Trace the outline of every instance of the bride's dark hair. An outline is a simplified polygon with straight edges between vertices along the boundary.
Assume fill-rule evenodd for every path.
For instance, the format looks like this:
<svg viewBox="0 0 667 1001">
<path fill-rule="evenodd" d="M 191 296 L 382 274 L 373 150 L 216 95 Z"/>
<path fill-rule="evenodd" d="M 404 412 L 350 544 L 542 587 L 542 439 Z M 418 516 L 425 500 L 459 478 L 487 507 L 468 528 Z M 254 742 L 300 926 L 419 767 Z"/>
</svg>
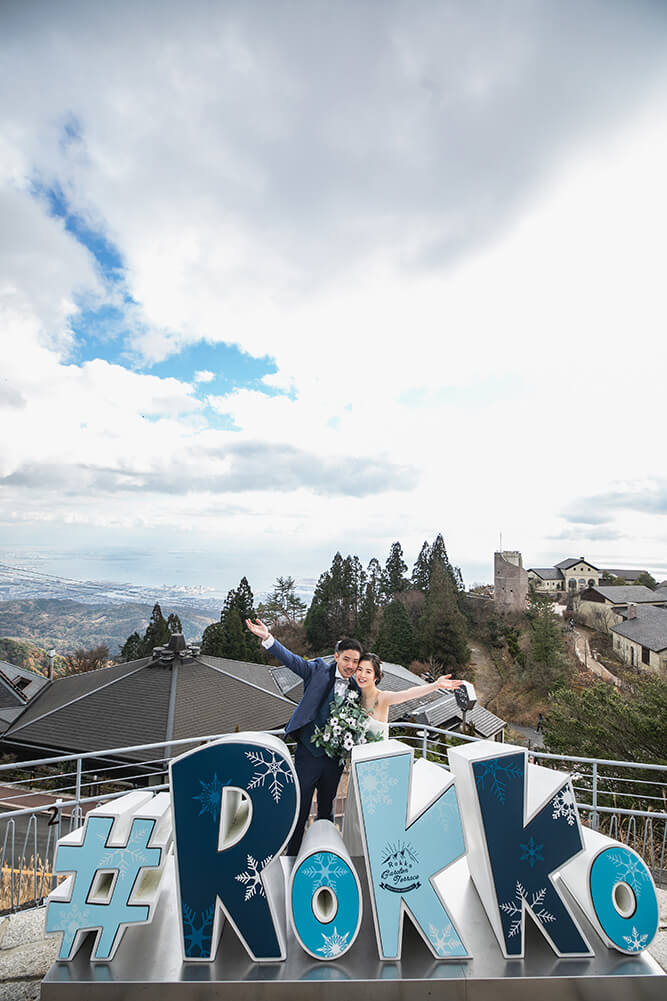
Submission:
<svg viewBox="0 0 667 1001">
<path fill-rule="evenodd" d="M 377 654 L 369 652 L 363 652 L 360 658 L 359 664 L 367 660 L 372 666 L 374 671 L 376 685 L 383 679 L 384 673 L 382 669 L 382 662 Z"/>
</svg>

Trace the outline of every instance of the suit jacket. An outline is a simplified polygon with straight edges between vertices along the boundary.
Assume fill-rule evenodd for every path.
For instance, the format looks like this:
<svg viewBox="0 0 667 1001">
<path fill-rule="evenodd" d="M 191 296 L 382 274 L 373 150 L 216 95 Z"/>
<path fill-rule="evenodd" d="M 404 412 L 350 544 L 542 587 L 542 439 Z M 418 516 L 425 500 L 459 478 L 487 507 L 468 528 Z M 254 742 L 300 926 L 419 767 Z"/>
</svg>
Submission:
<svg viewBox="0 0 667 1001">
<path fill-rule="evenodd" d="M 337 669 L 336 664 L 330 665 L 321 658 L 307 660 L 291 652 L 274 639 L 273 643 L 266 651 L 303 679 L 304 693 L 285 729 L 286 734 L 300 729 L 315 720 L 322 701 L 333 689 Z M 355 680 L 351 678 L 348 685 L 359 692 L 359 690 Z"/>
</svg>

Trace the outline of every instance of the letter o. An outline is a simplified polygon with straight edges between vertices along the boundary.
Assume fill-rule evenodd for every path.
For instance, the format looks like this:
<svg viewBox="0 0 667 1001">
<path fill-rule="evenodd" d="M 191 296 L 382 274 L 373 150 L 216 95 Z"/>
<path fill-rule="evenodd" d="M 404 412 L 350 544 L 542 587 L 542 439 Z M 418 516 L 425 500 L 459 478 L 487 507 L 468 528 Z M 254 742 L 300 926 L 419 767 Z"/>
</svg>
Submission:
<svg viewBox="0 0 667 1001">
<path fill-rule="evenodd" d="M 600 852 L 595 858 L 590 869 L 590 889 L 591 899 L 596 916 L 604 933 L 618 950 L 627 953 L 637 953 L 646 948 L 654 938 L 658 927 L 658 910 L 657 897 L 650 871 L 639 855 L 627 847 L 617 844 Z"/>
<path fill-rule="evenodd" d="M 358 875 L 337 831 L 328 821 L 317 821 L 307 833 L 302 850 L 295 862 L 290 884 L 290 898 L 292 922 L 295 934 L 301 946 L 309 955 L 321 960 L 335 959 L 347 952 L 356 939 L 362 919 L 362 899 Z"/>
</svg>

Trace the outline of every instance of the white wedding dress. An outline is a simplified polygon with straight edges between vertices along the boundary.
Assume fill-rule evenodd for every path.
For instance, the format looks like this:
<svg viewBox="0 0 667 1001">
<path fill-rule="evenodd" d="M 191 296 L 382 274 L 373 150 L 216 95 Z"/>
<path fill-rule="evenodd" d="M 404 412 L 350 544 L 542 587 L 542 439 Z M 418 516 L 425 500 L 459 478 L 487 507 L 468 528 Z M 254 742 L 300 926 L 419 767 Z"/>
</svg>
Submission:
<svg viewBox="0 0 667 1001">
<path fill-rule="evenodd" d="M 381 734 L 383 740 L 389 739 L 389 723 L 379 721 L 372 717 L 370 717 L 370 721 L 368 729 L 369 733 L 374 735 Z"/>
</svg>

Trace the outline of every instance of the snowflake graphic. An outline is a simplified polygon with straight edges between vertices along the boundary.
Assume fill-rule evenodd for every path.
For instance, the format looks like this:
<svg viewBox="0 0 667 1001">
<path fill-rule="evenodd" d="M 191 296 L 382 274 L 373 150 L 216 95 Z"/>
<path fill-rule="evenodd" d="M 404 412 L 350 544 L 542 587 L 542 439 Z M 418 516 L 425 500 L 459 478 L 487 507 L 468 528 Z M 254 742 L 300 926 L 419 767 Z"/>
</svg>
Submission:
<svg viewBox="0 0 667 1001">
<path fill-rule="evenodd" d="M 214 823 L 218 821 L 221 803 L 221 794 L 223 786 L 230 783 L 222 783 L 215 772 L 212 780 L 208 784 L 200 779 L 201 793 L 192 797 L 195 800 L 199 800 L 201 804 L 199 816 L 206 813 L 210 813 Z"/>
<path fill-rule="evenodd" d="M 247 757 L 255 768 L 255 772 L 247 788 L 252 789 L 260 787 L 264 788 L 265 780 L 270 779 L 269 790 L 276 805 L 280 800 L 281 794 L 285 784 L 293 782 L 293 774 L 289 765 L 286 760 L 272 752 L 267 752 L 270 756 L 270 760 L 266 760 L 263 752 L 245 752 Z"/>
<path fill-rule="evenodd" d="M 389 774 L 389 762 L 385 761 L 369 762 L 366 766 L 358 768 L 359 784 L 363 802 L 369 813 L 374 814 L 379 805 L 391 805 L 392 801 L 391 789 L 398 784 L 398 778 Z"/>
<path fill-rule="evenodd" d="M 245 895 L 244 900 L 247 901 L 253 897 L 258 890 L 261 896 L 265 896 L 264 887 L 261 878 L 261 872 L 271 860 L 274 856 L 270 855 L 260 863 L 249 854 L 247 857 L 247 870 L 235 876 L 235 879 L 245 885 Z"/>
<path fill-rule="evenodd" d="M 433 924 L 429 924 L 429 936 L 438 955 L 443 956 L 449 955 L 458 947 L 459 943 L 458 938 L 453 931 L 451 923 L 448 923 L 441 929 L 436 928 Z"/>
<path fill-rule="evenodd" d="M 512 937 L 520 931 L 522 923 L 523 906 L 528 906 L 538 921 L 543 924 L 553 922 L 556 918 L 543 907 L 546 891 L 545 887 L 531 894 L 531 898 L 529 901 L 527 892 L 519 881 L 517 881 L 515 897 L 511 900 L 500 904 L 500 910 L 513 919 L 507 937 Z"/>
<path fill-rule="evenodd" d="M 323 945 L 318 948 L 317 952 L 322 954 L 325 958 L 332 958 L 340 955 L 347 949 L 348 945 L 347 941 L 350 931 L 341 936 L 334 927 L 332 935 L 328 936 L 323 933 Z"/>
<path fill-rule="evenodd" d="M 120 877 L 124 880 L 131 871 L 135 871 L 142 866 L 151 866 L 149 851 L 145 845 L 145 839 L 139 826 L 134 824 L 126 847 L 109 848 L 105 854 L 101 856 L 97 865 L 99 869 L 115 869 L 119 871 Z"/>
<path fill-rule="evenodd" d="M 452 824 L 455 830 L 459 824 L 459 815 L 456 797 L 447 796 L 448 789 L 440 798 L 436 804 L 432 807 L 432 811 L 438 816 L 442 831 L 449 831 Z"/>
<path fill-rule="evenodd" d="M 63 923 L 62 929 L 66 935 L 73 939 L 79 929 L 85 928 L 90 916 L 88 910 L 74 903 L 68 910 L 67 917 Z"/>
<path fill-rule="evenodd" d="M 183 918 L 183 929 L 186 955 L 190 958 L 194 955 L 205 956 L 209 954 L 212 935 L 214 908 L 213 904 L 205 911 L 200 913 L 183 904 L 182 912 Z"/>
<path fill-rule="evenodd" d="M 487 777 L 490 781 L 490 789 L 501 803 L 505 803 L 506 788 L 508 781 L 522 776 L 522 769 L 520 765 L 507 759 L 497 758 L 478 763 L 475 769 L 476 784 L 479 789 L 484 790 Z"/>
<path fill-rule="evenodd" d="M 648 938 L 648 934 L 640 935 L 639 934 L 633 925 L 631 936 L 623 936 L 624 941 L 627 943 L 627 948 L 632 951 L 642 951 L 646 946 Z"/>
<path fill-rule="evenodd" d="M 520 861 L 527 860 L 532 870 L 536 861 L 545 861 L 540 851 L 545 847 L 541 844 L 536 844 L 532 835 L 528 843 L 529 844 L 519 844 L 524 853 L 520 857 Z"/>
<path fill-rule="evenodd" d="M 569 786 L 565 786 L 556 796 L 552 802 L 553 811 L 552 815 L 552 819 L 556 819 L 561 818 L 565 819 L 569 826 L 573 826 L 577 818 L 577 812 L 575 799 L 572 791 Z"/>
<path fill-rule="evenodd" d="M 302 870 L 305 875 L 316 880 L 318 886 L 325 886 L 330 888 L 335 891 L 337 887 L 337 880 L 346 874 L 347 869 L 341 862 L 340 858 L 332 853 L 318 852 L 308 859 L 309 865 Z"/>
<path fill-rule="evenodd" d="M 637 898 L 641 897 L 640 896 L 642 885 L 645 881 L 648 881 L 648 875 L 645 867 L 642 861 L 628 852 L 623 852 L 620 854 L 610 854 L 608 857 L 618 869 L 617 875 L 619 880 L 626 883 L 631 886 Z"/>
</svg>

